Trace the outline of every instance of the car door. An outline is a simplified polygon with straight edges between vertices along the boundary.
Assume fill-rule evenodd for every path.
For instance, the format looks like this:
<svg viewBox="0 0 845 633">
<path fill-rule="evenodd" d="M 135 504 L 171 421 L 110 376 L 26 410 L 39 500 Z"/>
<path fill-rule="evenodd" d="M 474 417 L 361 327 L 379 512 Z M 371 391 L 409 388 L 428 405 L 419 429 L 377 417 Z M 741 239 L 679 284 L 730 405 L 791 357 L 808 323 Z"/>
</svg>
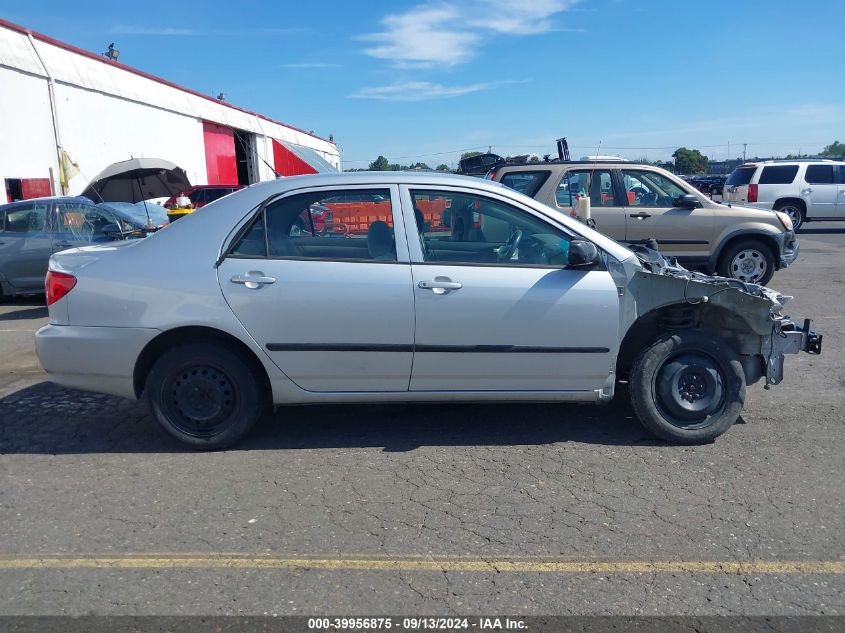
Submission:
<svg viewBox="0 0 845 633">
<path fill-rule="evenodd" d="M 112 239 L 104 233 L 104 228 L 109 225 L 119 224 L 117 218 L 107 209 L 82 202 L 67 201 L 57 205 L 53 223 L 52 242 L 52 248 L 53 252 L 82 247 L 110 241 Z"/>
<path fill-rule="evenodd" d="M 257 215 L 242 235 L 238 237 L 218 269 L 218 279 L 227 302 L 244 327 L 282 371 L 302 389 L 319 392 L 374 392 L 407 391 L 411 373 L 414 321 L 412 281 L 403 223 L 399 222 L 398 188 L 388 185 L 376 187 L 313 188 L 295 191 L 268 204 L 266 210 Z M 325 206 L 344 213 L 346 233 L 318 232 L 310 219 L 305 230 L 293 230 L 299 217 L 313 206 Z M 369 194 L 368 201 L 361 201 L 361 194 Z"/>
<path fill-rule="evenodd" d="M 705 205 L 700 208 L 680 208 L 673 205 L 674 200 L 683 195 L 695 192 L 691 187 L 685 188 L 681 184 L 656 171 L 633 168 L 619 170 L 622 190 L 628 217 L 625 241 L 635 244 L 643 244 L 651 238 L 656 239 L 662 253 L 669 256 L 681 258 L 688 261 L 705 260 L 710 256 L 715 225 L 714 208 Z"/>
<path fill-rule="evenodd" d="M 808 164 L 803 179 L 801 194 L 807 206 L 807 217 L 815 219 L 836 217 L 838 213 L 838 200 L 840 185 L 836 183 L 836 176 L 833 164 Z"/>
<path fill-rule="evenodd" d="M 571 236 L 533 211 L 494 194 L 457 187 L 401 187 L 411 257 L 416 311 L 416 335 L 410 391 L 482 391 L 585 392 L 603 389 L 614 369 L 619 317 L 617 289 L 608 271 L 599 268 L 575 270 L 566 268 L 568 248 Z M 452 224 L 432 227 L 422 221 L 424 210 L 441 206 L 452 210 Z M 454 230 L 459 221 L 470 224 L 470 230 L 457 235 Z"/>
<path fill-rule="evenodd" d="M 47 229 L 47 216 L 52 203 L 45 201 L 33 201 L 12 206 L 7 209 L 1 218 L 2 222 L 0 234 L 0 273 L 7 283 L 19 290 L 43 289 L 45 275 L 47 271 L 49 258 L 52 253 L 52 241 Z"/>
<path fill-rule="evenodd" d="M 598 231 L 616 240 L 624 240 L 628 221 L 626 211 L 619 193 L 613 179 L 611 169 L 573 169 L 564 172 L 561 176 L 556 189 L 555 200 L 557 207 L 569 216 L 573 209 L 577 209 L 578 198 L 589 194 L 592 218 Z"/>
<path fill-rule="evenodd" d="M 845 218 L 845 164 L 841 164 L 837 166 L 838 176 L 837 181 L 838 185 L 838 193 L 837 216 L 839 218 Z"/>
</svg>

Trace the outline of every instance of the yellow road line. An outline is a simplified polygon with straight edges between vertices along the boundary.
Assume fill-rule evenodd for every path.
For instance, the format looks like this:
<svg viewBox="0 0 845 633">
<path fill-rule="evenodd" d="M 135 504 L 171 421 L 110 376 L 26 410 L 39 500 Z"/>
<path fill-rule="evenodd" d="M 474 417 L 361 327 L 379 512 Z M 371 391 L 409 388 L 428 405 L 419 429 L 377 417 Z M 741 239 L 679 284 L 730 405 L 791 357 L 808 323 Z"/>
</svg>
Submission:
<svg viewBox="0 0 845 633">
<path fill-rule="evenodd" d="M 803 574 L 845 574 L 845 561 L 766 561 L 760 560 L 738 561 L 581 561 L 538 559 L 495 559 L 445 558 L 342 558 L 254 556 L 242 555 L 161 555 L 0 557 L 0 570 L 67 569 L 163 569 L 186 568 L 280 569 L 399 571 L 523 572 L 590 573 L 676 573 Z"/>
</svg>

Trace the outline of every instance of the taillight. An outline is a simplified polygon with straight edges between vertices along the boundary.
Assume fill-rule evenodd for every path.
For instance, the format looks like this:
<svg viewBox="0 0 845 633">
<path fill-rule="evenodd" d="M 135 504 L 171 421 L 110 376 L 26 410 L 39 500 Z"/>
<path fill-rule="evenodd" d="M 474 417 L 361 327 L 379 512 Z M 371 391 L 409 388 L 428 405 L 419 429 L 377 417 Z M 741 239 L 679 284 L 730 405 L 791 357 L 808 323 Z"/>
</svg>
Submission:
<svg viewBox="0 0 845 633">
<path fill-rule="evenodd" d="M 56 302 L 69 293 L 77 283 L 77 279 L 72 275 L 65 273 L 52 271 L 48 271 L 45 280 L 45 292 L 48 306 Z"/>
<path fill-rule="evenodd" d="M 749 184 L 748 187 L 747 203 L 756 203 L 758 200 L 758 184 Z"/>
<path fill-rule="evenodd" d="M 491 180 L 495 180 L 496 175 L 497 173 L 497 169 L 493 169 L 489 171 L 488 171 L 484 178 Z"/>
</svg>

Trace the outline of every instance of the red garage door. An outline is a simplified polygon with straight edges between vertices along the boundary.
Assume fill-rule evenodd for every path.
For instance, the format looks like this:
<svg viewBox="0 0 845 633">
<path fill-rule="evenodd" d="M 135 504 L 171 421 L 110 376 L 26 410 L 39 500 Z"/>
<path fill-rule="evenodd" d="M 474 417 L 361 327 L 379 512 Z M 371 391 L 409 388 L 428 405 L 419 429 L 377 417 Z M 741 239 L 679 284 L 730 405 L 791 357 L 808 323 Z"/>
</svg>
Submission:
<svg viewBox="0 0 845 633">
<path fill-rule="evenodd" d="M 205 121 L 203 127 L 207 170 L 208 184 L 237 184 L 238 180 L 234 134 L 232 128 Z"/>
<path fill-rule="evenodd" d="M 316 169 L 300 158 L 276 140 L 273 140 L 274 168 L 276 172 L 283 176 L 288 176 L 318 173 Z"/>
</svg>

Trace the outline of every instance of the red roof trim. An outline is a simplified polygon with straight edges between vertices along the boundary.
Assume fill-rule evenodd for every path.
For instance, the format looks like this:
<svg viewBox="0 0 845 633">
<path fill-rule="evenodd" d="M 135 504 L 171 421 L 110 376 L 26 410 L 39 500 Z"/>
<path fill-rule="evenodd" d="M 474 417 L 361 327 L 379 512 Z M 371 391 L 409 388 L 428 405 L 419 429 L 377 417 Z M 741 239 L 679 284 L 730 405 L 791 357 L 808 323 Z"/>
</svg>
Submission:
<svg viewBox="0 0 845 633">
<path fill-rule="evenodd" d="M 294 130 L 320 140 L 336 145 L 324 138 L 291 125 L 280 122 L 258 113 L 242 108 L 169 81 L 116 61 L 110 60 L 104 57 L 55 39 L 4 19 L 0 17 L 0 27 L 4 27 L 22 34 L 30 34 L 36 39 L 74 53 L 123 70 L 156 82 L 233 109 Z"/>
</svg>

